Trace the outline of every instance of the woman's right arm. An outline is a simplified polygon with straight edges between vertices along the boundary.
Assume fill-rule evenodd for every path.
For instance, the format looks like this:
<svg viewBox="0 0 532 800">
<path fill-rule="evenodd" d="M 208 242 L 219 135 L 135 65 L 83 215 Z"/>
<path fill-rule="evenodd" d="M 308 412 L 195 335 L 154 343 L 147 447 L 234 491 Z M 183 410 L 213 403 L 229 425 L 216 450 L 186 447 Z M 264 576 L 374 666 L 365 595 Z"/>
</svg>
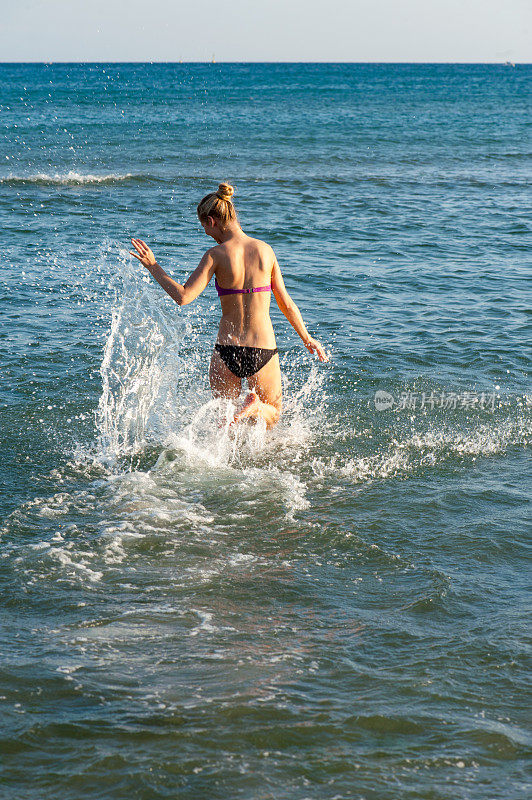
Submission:
<svg viewBox="0 0 532 800">
<path fill-rule="evenodd" d="M 272 290 L 279 308 L 304 342 L 306 348 L 312 353 L 316 353 L 320 361 L 329 361 L 328 357 L 320 342 L 312 338 L 309 334 L 304 323 L 298 307 L 287 292 L 278 262 L 274 255 L 274 263 L 271 280 Z"/>
<path fill-rule="evenodd" d="M 178 305 L 185 305 L 193 301 L 206 287 L 215 272 L 215 262 L 212 254 L 213 248 L 205 253 L 196 269 L 189 277 L 183 286 L 172 279 L 157 262 L 151 249 L 141 239 L 131 239 L 136 252 L 128 251 L 143 264 L 162 287 Z"/>
</svg>

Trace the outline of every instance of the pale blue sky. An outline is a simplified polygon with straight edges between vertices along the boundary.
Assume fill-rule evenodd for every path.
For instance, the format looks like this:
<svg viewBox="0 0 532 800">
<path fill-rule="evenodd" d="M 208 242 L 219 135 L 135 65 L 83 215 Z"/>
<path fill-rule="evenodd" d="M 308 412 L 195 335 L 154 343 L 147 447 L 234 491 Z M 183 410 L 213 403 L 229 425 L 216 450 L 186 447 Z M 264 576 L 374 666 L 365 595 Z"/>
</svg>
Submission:
<svg viewBox="0 0 532 800">
<path fill-rule="evenodd" d="M 132 0 L 0 0 L 0 61 L 210 61 L 214 55 L 217 61 L 302 61 L 471 62 L 532 61 L 532 0 L 261 0 Z"/>
</svg>

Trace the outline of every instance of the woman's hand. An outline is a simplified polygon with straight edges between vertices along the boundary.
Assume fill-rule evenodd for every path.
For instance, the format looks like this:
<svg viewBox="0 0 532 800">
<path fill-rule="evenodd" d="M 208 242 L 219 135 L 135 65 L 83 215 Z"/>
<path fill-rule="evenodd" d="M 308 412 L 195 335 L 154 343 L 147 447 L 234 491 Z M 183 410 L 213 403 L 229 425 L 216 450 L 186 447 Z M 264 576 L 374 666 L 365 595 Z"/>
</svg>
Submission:
<svg viewBox="0 0 532 800">
<path fill-rule="evenodd" d="M 157 262 L 151 249 L 141 240 L 132 238 L 131 241 L 134 247 L 137 252 L 129 251 L 131 255 L 135 256 L 147 269 L 148 268 L 155 266 Z"/>
<path fill-rule="evenodd" d="M 320 361 L 325 362 L 329 361 L 329 357 L 326 353 L 320 342 L 316 340 L 311 337 L 308 341 L 304 342 L 306 348 L 312 353 L 316 353 Z"/>
</svg>

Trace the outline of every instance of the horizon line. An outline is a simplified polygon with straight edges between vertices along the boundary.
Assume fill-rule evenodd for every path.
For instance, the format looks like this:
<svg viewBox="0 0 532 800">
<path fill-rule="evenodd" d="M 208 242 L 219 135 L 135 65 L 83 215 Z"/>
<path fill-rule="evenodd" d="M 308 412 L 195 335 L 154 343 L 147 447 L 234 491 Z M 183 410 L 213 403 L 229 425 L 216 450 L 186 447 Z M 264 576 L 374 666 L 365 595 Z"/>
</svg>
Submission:
<svg viewBox="0 0 532 800">
<path fill-rule="evenodd" d="M 195 60 L 191 61 L 185 60 L 124 61 L 120 60 L 111 61 L 103 60 L 74 61 L 68 60 L 58 60 L 44 61 L 40 60 L 18 61 L 0 60 L 0 65 L 48 65 L 65 64 L 80 65 L 103 64 L 117 64 L 132 65 L 136 64 L 149 65 L 162 64 L 171 65 L 217 65 L 221 64 L 228 65 L 251 64 L 266 65 L 392 65 L 463 66 L 504 66 L 508 64 L 524 66 L 531 65 L 532 61 L 514 61 L 510 59 L 489 61 L 349 61 L 345 60 L 341 61 L 248 61 L 242 60 L 234 61 L 219 60 L 215 59 L 209 60 Z"/>
</svg>

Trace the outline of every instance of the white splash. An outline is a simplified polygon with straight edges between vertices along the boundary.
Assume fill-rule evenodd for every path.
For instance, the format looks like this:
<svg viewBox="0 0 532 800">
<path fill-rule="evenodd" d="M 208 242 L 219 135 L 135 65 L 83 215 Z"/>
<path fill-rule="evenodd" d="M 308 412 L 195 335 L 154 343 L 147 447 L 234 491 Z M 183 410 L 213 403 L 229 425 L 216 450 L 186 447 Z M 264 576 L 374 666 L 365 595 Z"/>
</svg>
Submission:
<svg viewBox="0 0 532 800">
<path fill-rule="evenodd" d="M 154 297 L 154 288 L 130 262 L 130 257 L 123 252 L 121 270 L 117 279 L 115 304 L 112 311 L 111 328 L 105 345 L 100 372 L 102 379 L 102 390 L 97 413 L 97 423 L 99 434 L 97 450 L 101 461 L 107 464 L 114 462 L 121 457 L 135 454 L 150 444 L 160 444 L 167 434 L 177 423 L 179 418 L 176 391 L 180 376 L 179 349 L 186 323 Z"/>
<path fill-rule="evenodd" d="M 17 175 L 11 174 L 6 176 L 0 177 L 0 183 L 11 184 L 25 184 L 70 185 L 99 184 L 109 184 L 126 181 L 136 178 L 142 178 L 131 173 L 121 174 L 111 173 L 102 175 L 90 174 L 83 174 L 72 170 L 65 173 L 56 173 L 52 174 L 44 173 L 38 173 L 31 175 Z"/>
</svg>

